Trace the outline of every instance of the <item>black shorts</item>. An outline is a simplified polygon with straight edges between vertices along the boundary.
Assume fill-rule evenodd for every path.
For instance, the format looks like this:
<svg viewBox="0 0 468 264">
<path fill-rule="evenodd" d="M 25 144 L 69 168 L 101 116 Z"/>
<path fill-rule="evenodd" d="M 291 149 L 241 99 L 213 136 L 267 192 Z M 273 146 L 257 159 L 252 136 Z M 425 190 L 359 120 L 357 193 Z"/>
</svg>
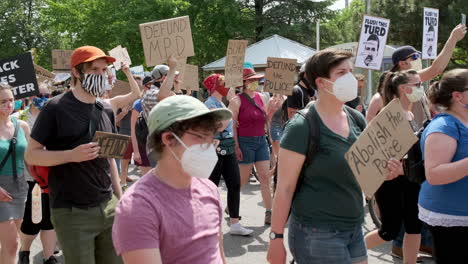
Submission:
<svg viewBox="0 0 468 264">
<path fill-rule="evenodd" d="M 29 235 L 36 235 L 42 230 L 53 230 L 54 228 L 51 221 L 50 217 L 50 213 L 49 196 L 46 192 L 41 194 L 42 209 L 42 221 L 36 225 L 32 221 L 31 206 L 32 208 L 32 191 L 36 183 L 28 181 L 29 188 L 25 207 L 25 211 L 23 221 L 21 225 L 21 230 L 24 234 Z"/>
</svg>

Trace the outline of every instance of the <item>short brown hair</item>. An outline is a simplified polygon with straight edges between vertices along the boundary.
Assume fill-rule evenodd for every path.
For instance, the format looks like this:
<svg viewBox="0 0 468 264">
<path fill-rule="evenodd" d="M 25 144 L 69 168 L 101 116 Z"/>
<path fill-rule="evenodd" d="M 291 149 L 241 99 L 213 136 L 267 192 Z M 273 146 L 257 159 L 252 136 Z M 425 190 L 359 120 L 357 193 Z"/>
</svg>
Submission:
<svg viewBox="0 0 468 264">
<path fill-rule="evenodd" d="M 87 62 L 81 63 L 75 66 L 75 69 L 79 72 L 80 76 L 80 78 L 83 78 L 84 74 L 85 71 L 92 65 L 93 61 L 89 62 Z M 72 71 L 71 78 L 71 82 L 74 87 L 77 83 L 78 80 L 74 75 Z"/>
<path fill-rule="evenodd" d="M 441 80 L 433 83 L 428 90 L 428 97 L 432 104 L 440 106 L 446 108 L 450 108 L 452 104 L 452 93 L 456 91 L 463 92 L 468 90 L 468 69 L 454 69 L 447 72 L 442 76 Z"/>
<path fill-rule="evenodd" d="M 417 71 L 413 70 L 405 70 L 407 71 L 395 72 L 390 72 L 386 75 L 382 90 L 384 106 L 386 105 L 395 98 L 399 98 L 400 96 L 398 89 L 398 85 L 406 84 L 410 81 L 409 80 L 412 75 L 418 75 Z"/>
<path fill-rule="evenodd" d="M 341 50 L 331 49 L 326 49 L 316 53 L 311 57 L 307 61 L 305 69 L 305 76 L 313 88 L 316 89 L 315 80 L 320 77 L 330 78 L 330 73 L 333 68 L 337 66 L 345 60 L 352 58 L 353 54 L 349 52 Z"/>
<path fill-rule="evenodd" d="M 149 135 L 148 140 L 148 147 L 152 150 L 156 160 L 160 160 L 162 153 L 164 149 L 164 145 L 162 141 L 162 134 L 166 132 L 172 132 L 178 136 L 179 138 L 183 136 L 186 131 L 191 129 L 194 130 L 198 130 L 207 131 L 215 133 L 222 125 L 219 119 L 214 115 L 209 114 L 187 120 L 181 121 L 176 122 L 165 129 L 161 131 L 156 131 Z"/>
</svg>

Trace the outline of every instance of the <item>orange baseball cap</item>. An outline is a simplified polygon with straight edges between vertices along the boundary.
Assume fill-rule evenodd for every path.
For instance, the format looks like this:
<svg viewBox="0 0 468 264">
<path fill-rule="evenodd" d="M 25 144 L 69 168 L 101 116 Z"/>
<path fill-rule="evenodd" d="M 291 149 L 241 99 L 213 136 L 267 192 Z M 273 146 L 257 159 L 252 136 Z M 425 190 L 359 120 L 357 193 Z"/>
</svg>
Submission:
<svg viewBox="0 0 468 264">
<path fill-rule="evenodd" d="M 107 63 L 112 63 L 116 61 L 116 59 L 110 56 L 108 56 L 100 49 L 96 47 L 92 46 L 83 46 L 74 50 L 71 56 L 71 66 L 72 68 L 78 65 L 79 64 L 86 62 L 90 62 L 99 59 L 103 58 L 106 59 Z"/>
</svg>

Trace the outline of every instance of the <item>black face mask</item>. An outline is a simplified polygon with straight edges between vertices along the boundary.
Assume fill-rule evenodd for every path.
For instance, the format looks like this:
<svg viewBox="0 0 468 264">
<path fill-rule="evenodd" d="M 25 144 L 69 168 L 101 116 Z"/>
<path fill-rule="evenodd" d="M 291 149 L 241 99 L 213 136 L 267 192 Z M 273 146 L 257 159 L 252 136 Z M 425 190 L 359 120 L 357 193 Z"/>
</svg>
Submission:
<svg viewBox="0 0 468 264">
<path fill-rule="evenodd" d="M 158 88 L 162 87 L 161 86 L 161 82 L 155 82 L 152 84 Z"/>
</svg>

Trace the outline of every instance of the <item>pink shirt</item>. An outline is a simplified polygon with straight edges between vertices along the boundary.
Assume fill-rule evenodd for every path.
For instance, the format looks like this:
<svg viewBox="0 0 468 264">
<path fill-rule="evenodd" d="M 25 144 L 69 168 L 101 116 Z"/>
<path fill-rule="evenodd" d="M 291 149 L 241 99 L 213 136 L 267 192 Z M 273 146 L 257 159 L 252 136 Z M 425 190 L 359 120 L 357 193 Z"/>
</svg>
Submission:
<svg viewBox="0 0 468 264">
<path fill-rule="evenodd" d="M 266 120 L 264 114 L 255 106 L 247 99 L 242 95 L 238 95 L 241 101 L 238 117 L 238 136 L 244 137 L 265 136 L 265 124 Z M 260 93 L 256 92 L 253 99 L 259 107 L 265 111 L 264 104 Z"/>
<path fill-rule="evenodd" d="M 152 170 L 129 188 L 124 194 L 117 208 L 113 229 L 113 243 L 118 254 L 141 249 L 159 248 L 163 263 L 218 264 L 222 263 L 219 245 L 219 234 L 222 218 L 222 210 L 218 188 L 208 179 L 193 178 L 190 188 L 184 189 L 175 189 L 164 183 L 154 176 Z"/>
</svg>

